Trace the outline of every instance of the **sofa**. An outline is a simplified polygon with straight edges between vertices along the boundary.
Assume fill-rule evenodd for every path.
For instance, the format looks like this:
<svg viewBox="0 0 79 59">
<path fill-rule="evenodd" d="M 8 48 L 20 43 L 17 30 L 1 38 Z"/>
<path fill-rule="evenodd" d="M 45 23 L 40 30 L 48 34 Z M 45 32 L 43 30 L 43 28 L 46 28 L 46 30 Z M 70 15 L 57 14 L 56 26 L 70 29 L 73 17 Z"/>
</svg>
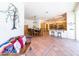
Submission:
<svg viewBox="0 0 79 59">
<path fill-rule="evenodd" d="M 15 55 L 16 56 L 24 54 L 30 47 L 31 39 L 33 37 L 29 36 L 20 35 L 20 36 L 13 37 L 11 38 L 6 42 L 0 45 L 0 55 L 10 55 L 8 56 L 12 55 Z"/>
</svg>

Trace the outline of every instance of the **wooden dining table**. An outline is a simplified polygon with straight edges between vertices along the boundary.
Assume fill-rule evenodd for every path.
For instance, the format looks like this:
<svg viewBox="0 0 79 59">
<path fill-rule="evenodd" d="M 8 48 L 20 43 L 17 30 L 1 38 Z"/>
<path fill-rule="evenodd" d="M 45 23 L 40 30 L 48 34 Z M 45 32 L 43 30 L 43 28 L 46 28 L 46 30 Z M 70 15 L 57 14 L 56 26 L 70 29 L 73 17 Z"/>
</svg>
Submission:
<svg viewBox="0 0 79 59">
<path fill-rule="evenodd" d="M 29 29 L 28 32 L 30 32 L 32 36 L 39 36 L 41 31 L 40 29 Z"/>
</svg>

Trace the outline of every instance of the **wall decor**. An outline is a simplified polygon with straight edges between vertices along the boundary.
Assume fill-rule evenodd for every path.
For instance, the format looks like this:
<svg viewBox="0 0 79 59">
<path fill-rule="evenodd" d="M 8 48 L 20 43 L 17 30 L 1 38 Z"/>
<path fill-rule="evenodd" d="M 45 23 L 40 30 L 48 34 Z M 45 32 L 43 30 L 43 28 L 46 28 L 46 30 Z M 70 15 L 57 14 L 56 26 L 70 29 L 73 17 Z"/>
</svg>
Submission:
<svg viewBox="0 0 79 59">
<path fill-rule="evenodd" d="M 9 22 L 11 19 L 12 23 L 12 30 L 17 29 L 16 24 L 17 22 L 16 21 L 17 19 L 19 24 L 19 21 L 18 10 L 14 4 L 10 3 L 7 10 L 3 11 L 0 10 L 0 14 L 1 13 L 7 14 L 6 15 L 5 19 L 7 24 L 9 18 Z"/>
<path fill-rule="evenodd" d="M 13 25 L 12 30 L 17 29 L 16 26 L 16 21 L 17 19 L 19 23 L 19 21 L 18 10 L 14 4 L 10 3 L 8 7 L 8 13 L 6 21 L 10 16 L 10 18 L 13 22 Z"/>
<path fill-rule="evenodd" d="M 67 24 L 71 25 L 70 26 L 74 25 L 76 23 L 71 22 Z"/>
</svg>

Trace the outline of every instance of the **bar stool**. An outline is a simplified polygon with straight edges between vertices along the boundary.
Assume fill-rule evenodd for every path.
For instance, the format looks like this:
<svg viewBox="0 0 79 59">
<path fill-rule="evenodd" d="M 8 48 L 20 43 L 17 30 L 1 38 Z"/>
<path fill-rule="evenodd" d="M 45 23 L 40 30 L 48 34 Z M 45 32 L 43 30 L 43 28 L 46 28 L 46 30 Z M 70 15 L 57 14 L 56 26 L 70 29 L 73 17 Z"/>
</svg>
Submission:
<svg viewBox="0 0 79 59">
<path fill-rule="evenodd" d="M 62 33 L 58 31 L 57 33 L 57 37 L 62 38 L 61 34 Z"/>
<path fill-rule="evenodd" d="M 51 31 L 53 37 L 54 35 L 55 37 L 55 32 L 53 31 Z"/>
</svg>

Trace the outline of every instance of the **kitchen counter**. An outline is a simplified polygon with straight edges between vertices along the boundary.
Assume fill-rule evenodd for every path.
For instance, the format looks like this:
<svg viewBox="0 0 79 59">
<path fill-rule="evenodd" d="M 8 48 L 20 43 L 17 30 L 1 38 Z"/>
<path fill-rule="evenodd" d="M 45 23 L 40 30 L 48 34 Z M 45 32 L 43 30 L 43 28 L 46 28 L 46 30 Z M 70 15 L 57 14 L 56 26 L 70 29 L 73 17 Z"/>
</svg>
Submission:
<svg viewBox="0 0 79 59">
<path fill-rule="evenodd" d="M 66 31 L 64 30 L 49 30 L 49 35 L 56 37 L 62 37 L 60 38 L 64 37 L 64 34 L 66 37 L 68 35 L 65 35 L 66 33 Z"/>
</svg>

